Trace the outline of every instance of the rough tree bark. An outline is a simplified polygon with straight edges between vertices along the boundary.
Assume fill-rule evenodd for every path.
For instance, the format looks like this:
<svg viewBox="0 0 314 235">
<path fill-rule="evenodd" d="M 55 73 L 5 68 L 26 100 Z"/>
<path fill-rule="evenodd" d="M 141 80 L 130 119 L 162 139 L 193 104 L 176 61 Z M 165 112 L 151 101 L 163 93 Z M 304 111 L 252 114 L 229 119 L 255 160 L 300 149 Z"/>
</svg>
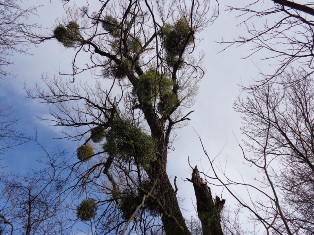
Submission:
<svg viewBox="0 0 314 235">
<path fill-rule="evenodd" d="M 169 179 L 169 177 L 166 171 L 167 157 L 167 143 L 161 140 L 164 138 L 162 136 L 158 138 L 160 140 L 158 151 L 157 158 L 151 169 L 150 176 L 153 181 L 156 181 L 155 198 L 160 207 L 161 217 L 165 233 L 168 235 L 192 235 L 186 225 L 186 222 L 181 212 L 177 199 L 176 193 Z"/>
<path fill-rule="evenodd" d="M 203 235 L 223 235 L 221 224 L 221 212 L 223 208 L 225 201 L 224 199 L 220 199 L 217 195 L 213 200 L 210 187 L 207 186 L 207 184 L 200 176 L 200 175 L 196 165 L 194 169 L 193 168 L 192 178 L 191 180 L 193 184 L 196 197 L 197 204 L 197 208 L 198 216 L 200 220 L 202 225 Z"/>
<path fill-rule="evenodd" d="M 286 0 L 273 0 L 273 2 L 281 5 L 284 6 L 290 7 L 292 9 L 298 10 L 311 15 L 314 16 L 314 9 L 304 4 L 301 4 Z"/>
<path fill-rule="evenodd" d="M 179 206 L 177 200 L 175 192 L 171 184 L 167 175 L 166 174 L 164 175 L 159 178 L 163 181 L 162 184 L 158 193 L 161 200 L 165 209 L 166 214 L 163 214 L 162 219 L 163 224 L 166 234 L 177 235 L 189 235 L 191 234 L 186 225 L 184 217 L 183 217 Z"/>
</svg>

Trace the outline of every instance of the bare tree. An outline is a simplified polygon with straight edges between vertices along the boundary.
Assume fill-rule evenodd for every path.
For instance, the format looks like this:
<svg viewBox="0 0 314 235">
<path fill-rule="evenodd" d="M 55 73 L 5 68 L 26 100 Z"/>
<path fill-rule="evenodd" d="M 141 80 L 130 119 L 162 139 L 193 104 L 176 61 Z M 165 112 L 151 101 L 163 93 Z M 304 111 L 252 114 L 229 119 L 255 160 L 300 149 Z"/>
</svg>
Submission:
<svg viewBox="0 0 314 235">
<path fill-rule="evenodd" d="M 37 26 L 35 24 L 31 24 L 27 23 L 27 19 L 35 12 L 35 8 L 22 9 L 18 3 L 18 1 L 10 0 L 1 0 L 0 3 L 0 79 L 8 75 L 8 71 L 6 69 L 7 66 L 13 63 L 10 57 L 16 53 L 25 53 L 27 48 L 28 40 L 26 36 L 29 33 Z"/>
<path fill-rule="evenodd" d="M 272 231 L 277 234 L 311 234 L 314 228 L 314 210 L 313 206 L 314 190 L 314 141 L 313 129 L 314 117 L 314 88 L 312 78 L 305 70 L 293 70 L 290 72 L 285 72 L 275 80 L 279 83 L 271 82 L 248 91 L 248 98 L 236 102 L 236 110 L 243 115 L 243 126 L 242 130 L 246 138 L 245 144 L 247 152 L 244 157 L 264 175 L 264 182 L 271 192 L 266 195 L 269 197 L 269 206 L 262 204 L 254 208 L 256 213 L 258 209 L 265 212 L 263 215 L 259 214 L 260 220 Z"/>
<path fill-rule="evenodd" d="M 251 54 L 260 53 L 264 59 L 268 59 L 274 71 L 270 72 L 268 71 L 262 82 L 264 82 L 284 72 L 288 66 L 297 67 L 302 66 L 309 74 L 313 72 L 313 23 L 313 14 L 314 10 L 313 5 L 310 1 L 302 1 L 302 3 L 298 3 L 294 1 L 282 0 L 275 0 L 261 1 L 257 0 L 252 2 L 242 3 L 238 2 L 227 9 L 238 14 L 238 18 L 242 20 L 239 25 L 247 30 L 247 34 L 244 34 L 233 40 L 221 42 L 230 45 L 236 44 L 239 45 L 249 44 L 251 46 Z"/>
<path fill-rule="evenodd" d="M 68 137 L 84 142 L 77 150 L 78 163 L 72 168 L 77 175 L 76 184 L 86 198 L 77 208 L 77 215 L 83 221 L 92 221 L 92 225 L 102 234 L 112 233 L 123 234 L 135 232 L 139 234 L 190 234 L 177 199 L 177 191 L 176 184 L 172 185 L 167 172 L 167 160 L 173 129 L 186 124 L 193 110 L 187 110 L 193 104 L 198 82 L 205 74 L 200 66 L 202 58 L 195 59 L 192 54 L 197 44 L 197 33 L 204 28 L 209 21 L 213 21 L 218 14 L 215 10 L 208 20 L 207 15 L 210 9 L 209 1 L 104 1 L 96 12 L 90 13 L 87 7 L 69 12 L 67 21 L 54 29 L 54 37 L 66 47 L 75 48 L 77 52 L 72 65 L 72 73 L 74 84 L 62 82 L 58 79 L 45 80 L 48 90 L 38 88 L 36 93 L 30 93 L 30 97 L 39 99 L 43 102 L 52 105 L 52 115 L 56 125 L 62 126 L 77 127 L 78 135 L 69 134 Z M 197 208 L 204 234 L 222 234 L 220 223 L 220 215 L 224 202 L 219 197 L 213 198 L 209 186 L 202 181 L 196 166 L 190 180 L 193 184 L 198 203 Z M 90 85 L 77 84 L 77 75 L 88 71 L 92 70 L 94 76 L 107 79 L 97 83 L 95 88 Z M 90 60 L 82 67 L 77 62 L 84 52 L 90 56 Z"/>
<path fill-rule="evenodd" d="M 13 118 L 13 112 L 11 107 L 7 107 L 7 108 L 2 107 L 1 109 L 0 107 L 0 155 L 16 146 L 26 142 L 28 139 L 22 131 L 18 130 L 16 124 L 19 121 Z"/>
<path fill-rule="evenodd" d="M 63 191 L 66 186 L 66 162 L 63 160 L 64 156 L 64 152 L 48 153 L 44 148 L 45 154 L 45 161 L 46 167 L 42 169 L 42 164 L 37 164 L 36 170 L 31 170 L 25 174 L 20 174 L 2 173 L 0 181 L 1 198 L 0 201 L 0 230 L 5 234 L 23 234 L 27 235 L 44 234 L 68 234 L 71 227 L 67 222 L 66 209 L 67 211 L 67 203 L 65 200 L 65 192 Z"/>
<path fill-rule="evenodd" d="M 18 1 L 10 0 L 1 0 L 0 3 L 0 79 L 8 75 L 10 72 L 5 68 L 13 62 L 9 58 L 16 53 L 25 53 L 27 48 L 28 41 L 26 35 L 28 33 L 36 27 L 36 25 L 26 23 L 29 16 L 35 12 L 35 8 L 22 9 L 18 3 Z M 13 109 L 8 106 L 0 107 L 0 156 L 7 150 L 28 140 L 21 131 L 17 130 L 16 125 L 17 120 L 13 117 Z"/>
<path fill-rule="evenodd" d="M 252 185 L 234 182 L 228 178 L 220 183 L 228 188 L 241 205 L 249 210 L 257 220 L 263 224 L 266 231 L 281 234 L 312 234 L 313 228 L 313 193 L 312 120 L 312 101 L 313 85 L 311 79 L 313 71 L 313 4 L 307 1 L 299 2 L 286 0 L 275 0 L 271 1 L 257 1 L 240 4 L 234 4 L 227 9 L 236 12 L 241 20 L 240 26 L 244 26 L 248 34 L 242 35 L 234 40 L 221 42 L 230 45 L 251 45 L 251 54 L 263 53 L 263 59 L 267 59 L 274 71 L 262 71 L 265 75 L 256 84 L 245 90 L 248 94 L 247 99 L 237 101 L 236 110 L 243 114 L 244 126 L 242 130 L 247 138 L 243 149 L 243 153 L 246 160 L 263 173 L 264 177 L 262 182 L 268 190 Z M 232 190 L 230 185 L 240 185 L 250 188 L 263 197 L 265 201 L 255 201 L 251 204 L 240 199 Z M 298 68 L 291 71 L 291 67 Z M 219 176 L 215 174 L 219 181 Z"/>
</svg>

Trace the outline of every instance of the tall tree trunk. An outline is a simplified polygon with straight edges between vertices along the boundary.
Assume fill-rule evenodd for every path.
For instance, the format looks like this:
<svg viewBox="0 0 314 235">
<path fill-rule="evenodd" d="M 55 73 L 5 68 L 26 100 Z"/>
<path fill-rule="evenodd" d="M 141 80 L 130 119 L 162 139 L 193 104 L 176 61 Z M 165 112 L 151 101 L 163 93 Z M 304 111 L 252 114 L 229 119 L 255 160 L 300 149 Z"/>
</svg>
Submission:
<svg viewBox="0 0 314 235">
<path fill-rule="evenodd" d="M 181 212 L 175 192 L 170 182 L 167 173 L 159 176 L 160 183 L 158 186 L 158 192 L 157 192 L 159 199 L 162 203 L 163 208 L 162 221 L 166 235 L 189 235 L 191 234 L 186 225 L 185 220 Z"/>
<path fill-rule="evenodd" d="M 30 195 L 29 196 L 29 200 L 27 202 L 27 206 L 28 208 L 27 213 L 26 217 L 27 215 L 27 221 L 25 235 L 30 235 L 31 231 L 31 221 L 32 207 L 32 203 Z"/>
<path fill-rule="evenodd" d="M 224 199 L 221 200 L 217 195 L 215 199 L 212 198 L 211 190 L 200 176 L 197 166 L 193 169 L 192 180 L 191 180 L 193 184 L 197 202 L 197 208 L 198 216 L 201 222 L 202 226 L 203 235 L 223 235 L 221 224 L 221 211 L 224 205 L 225 201 Z"/>
<path fill-rule="evenodd" d="M 150 178 L 156 182 L 154 193 L 155 201 L 156 199 L 161 215 L 161 217 L 165 233 L 168 235 L 191 235 L 191 234 L 186 225 L 186 222 L 181 212 L 177 198 L 176 193 L 172 185 L 166 172 L 167 152 L 167 147 L 160 142 L 159 149 L 159 154 L 158 158 L 151 166 Z"/>
<path fill-rule="evenodd" d="M 164 124 L 160 124 L 157 120 L 158 125 L 155 126 L 151 124 L 151 128 L 154 138 L 158 140 L 157 147 L 157 157 L 156 161 L 151 164 L 151 169 L 148 173 L 152 181 L 156 182 L 155 191 L 154 195 L 155 199 L 159 205 L 159 209 L 162 214 L 161 217 L 165 233 L 168 235 L 191 235 L 191 234 L 186 225 L 186 222 L 181 212 L 177 198 L 175 190 L 173 188 L 166 171 L 167 163 L 167 148 L 168 144 L 164 137 L 164 132 L 163 128 Z M 148 115 L 146 120 L 150 120 L 149 123 L 152 123 L 153 117 Z"/>
</svg>

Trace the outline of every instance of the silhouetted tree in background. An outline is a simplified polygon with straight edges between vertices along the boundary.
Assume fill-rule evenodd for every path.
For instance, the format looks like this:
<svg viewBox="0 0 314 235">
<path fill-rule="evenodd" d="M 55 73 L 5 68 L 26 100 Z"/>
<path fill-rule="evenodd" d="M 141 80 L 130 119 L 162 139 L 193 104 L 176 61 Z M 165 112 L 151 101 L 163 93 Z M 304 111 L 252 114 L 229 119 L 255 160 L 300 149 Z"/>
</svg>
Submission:
<svg viewBox="0 0 314 235">
<path fill-rule="evenodd" d="M 246 137 L 242 148 L 244 158 L 264 175 L 262 181 L 256 183 L 264 185 L 264 190 L 257 186 L 237 182 L 224 178 L 221 183 L 232 191 L 230 185 L 241 185 L 251 189 L 265 200 L 252 200 L 252 204 L 245 202 L 237 195 L 233 194 L 242 206 L 248 209 L 256 220 L 264 225 L 265 231 L 277 234 L 312 234 L 314 221 L 313 216 L 313 148 L 312 144 L 313 114 L 312 102 L 313 84 L 312 80 L 313 66 L 313 16 L 314 11 L 312 3 L 305 1 L 301 3 L 285 0 L 257 1 L 245 3 L 241 6 L 234 4 L 227 9 L 237 13 L 242 21 L 239 27 L 244 26 L 248 33 L 228 42 L 224 41 L 223 43 L 242 45 L 246 44 L 251 46 L 251 54 L 262 53 L 263 59 L 267 59 L 270 66 L 275 69 L 271 72 L 260 71 L 264 76 L 260 77 L 257 82 L 244 88 L 247 97 L 236 102 L 235 109 L 243 115 L 243 133 Z"/>
<path fill-rule="evenodd" d="M 257 207 L 264 214 L 263 218 L 268 218 L 268 223 L 270 223 L 278 233 L 287 234 L 311 234 L 314 228 L 314 209 L 313 205 L 314 191 L 314 135 L 313 131 L 314 125 L 314 94 L 312 77 L 308 76 L 306 71 L 300 69 L 283 73 L 280 77 L 276 77 L 277 83 L 269 82 L 248 92 L 248 98 L 239 101 L 236 105 L 236 110 L 242 114 L 244 123 L 242 130 L 246 138 L 245 145 L 248 152 L 245 156 L 247 161 L 251 163 L 265 175 L 265 185 L 272 189 L 272 206 L 261 205 Z"/>
<path fill-rule="evenodd" d="M 36 26 L 35 24 L 29 24 L 27 20 L 30 15 L 34 13 L 36 9 L 35 7 L 24 9 L 19 5 L 17 1 L 9 0 L 1 0 L 0 3 L 0 80 L 11 73 L 7 70 L 7 66 L 13 63 L 10 59 L 15 53 L 25 53 L 29 42 L 26 33 L 30 33 Z M 14 111 L 12 107 L 8 106 L 0 106 L 0 156 L 6 151 L 26 141 L 27 139 L 23 133 L 16 128 L 16 124 L 18 120 L 14 117 Z"/>
<path fill-rule="evenodd" d="M 17 125 L 18 120 L 14 118 L 13 112 L 13 108 L 11 107 L 0 107 L 0 156 L 10 149 L 11 149 L 19 145 L 28 141 L 28 139 L 24 133 L 22 131 L 18 130 Z"/>
<path fill-rule="evenodd" d="M 38 163 L 36 166 L 37 169 L 30 169 L 26 174 L 2 172 L 0 176 L 0 191 L 1 195 L 0 204 L 0 234 L 23 234 L 27 235 L 46 234 L 65 234 L 69 232 L 72 227 L 70 218 L 67 214 L 70 207 L 68 208 L 69 200 L 65 200 L 67 194 L 64 190 L 67 185 L 67 171 L 67 164 L 64 158 L 65 152 L 60 152 L 50 153 L 45 149 L 36 141 L 35 142 L 44 152 L 44 162 Z"/>
<path fill-rule="evenodd" d="M 241 22 L 240 27 L 244 27 L 248 34 L 244 34 L 233 40 L 222 42 L 231 45 L 235 44 L 240 45 L 247 44 L 251 46 L 251 54 L 261 53 L 262 58 L 268 60 L 275 72 L 268 72 L 261 83 L 269 80 L 290 68 L 302 66 L 309 74 L 313 72 L 313 14 L 314 10 L 313 5 L 310 1 L 303 1 L 299 3 L 295 1 L 281 0 L 277 0 L 259 1 L 230 4 L 228 10 L 237 13 Z"/>
<path fill-rule="evenodd" d="M 6 67 L 14 62 L 10 58 L 17 53 L 25 53 L 27 49 L 27 45 L 29 41 L 26 35 L 33 31 L 33 29 L 37 26 L 28 22 L 27 19 L 35 12 L 36 8 L 34 7 L 23 9 L 18 3 L 18 1 L 10 0 L 1 0 L 0 3 L 0 67 L 0 79 L 8 75 L 9 73 L 6 68 Z"/>
</svg>

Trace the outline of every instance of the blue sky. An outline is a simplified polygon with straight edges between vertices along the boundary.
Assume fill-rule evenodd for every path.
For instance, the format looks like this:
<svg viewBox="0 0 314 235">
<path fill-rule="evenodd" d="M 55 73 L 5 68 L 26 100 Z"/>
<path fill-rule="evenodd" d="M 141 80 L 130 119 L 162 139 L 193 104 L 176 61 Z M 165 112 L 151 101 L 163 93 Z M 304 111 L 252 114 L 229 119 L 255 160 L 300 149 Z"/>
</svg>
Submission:
<svg viewBox="0 0 314 235">
<path fill-rule="evenodd" d="M 206 74 L 201 83 L 194 107 L 195 112 L 191 116 L 192 120 L 189 125 L 176 131 L 177 137 L 174 147 L 175 151 L 170 153 L 168 169 L 171 177 L 178 176 L 179 196 L 184 199 L 182 203 L 183 207 L 188 209 L 187 214 L 195 214 L 191 200 L 195 201 L 192 185 L 184 180 L 191 177 L 191 171 L 188 165 L 188 156 L 190 158 L 192 165 L 198 165 L 201 170 L 207 172 L 209 168 L 208 163 L 203 153 L 196 132 L 201 137 L 206 149 L 210 156 L 220 155 L 222 167 L 227 163 L 227 168 L 231 175 L 241 180 L 240 170 L 246 178 L 252 176 L 251 170 L 243 171 L 242 156 L 236 140 L 241 140 L 240 129 L 240 116 L 232 110 L 233 103 L 241 90 L 239 85 L 249 84 L 258 76 L 259 70 L 268 65 L 254 56 L 245 60 L 240 59 L 249 53 L 247 47 L 231 48 L 224 52 L 218 53 L 224 47 L 216 42 L 225 39 L 233 39 L 242 32 L 237 26 L 234 15 L 223 11 L 223 2 L 220 16 L 217 21 L 200 35 L 204 39 L 199 43 L 198 51 L 204 50 L 205 56 L 204 66 Z M 15 64 L 9 67 L 16 75 L 16 77 L 8 77 L 0 81 L 0 103 L 14 106 L 14 114 L 20 119 L 18 127 L 32 137 L 36 129 L 40 143 L 50 149 L 58 149 L 65 150 L 69 153 L 69 157 L 74 154 L 79 143 L 56 139 L 62 137 L 61 128 L 52 127 L 49 123 L 41 121 L 38 117 L 49 117 L 49 110 L 47 106 L 26 98 L 24 86 L 31 89 L 36 83 L 41 84 L 41 77 L 44 73 L 50 77 L 57 75 L 59 71 L 70 71 L 71 60 L 74 50 L 65 48 L 56 42 L 50 41 L 30 48 L 31 55 L 14 55 Z M 38 149 L 34 146 L 32 141 L 7 153 L 2 157 L 4 164 L 8 166 L 6 170 L 25 172 L 35 165 L 35 161 L 38 156 Z M 65 15 L 64 5 L 59 1 L 50 1 L 43 1 L 43 5 L 38 11 L 38 16 L 34 16 L 33 20 L 39 22 L 48 28 L 46 32 L 51 32 L 52 27 L 57 24 L 56 19 Z M 221 189 L 217 188 L 214 193 L 228 197 Z M 27 1 L 27 4 L 37 4 L 37 1 Z M 86 1 L 76 1 L 78 5 Z"/>
</svg>

